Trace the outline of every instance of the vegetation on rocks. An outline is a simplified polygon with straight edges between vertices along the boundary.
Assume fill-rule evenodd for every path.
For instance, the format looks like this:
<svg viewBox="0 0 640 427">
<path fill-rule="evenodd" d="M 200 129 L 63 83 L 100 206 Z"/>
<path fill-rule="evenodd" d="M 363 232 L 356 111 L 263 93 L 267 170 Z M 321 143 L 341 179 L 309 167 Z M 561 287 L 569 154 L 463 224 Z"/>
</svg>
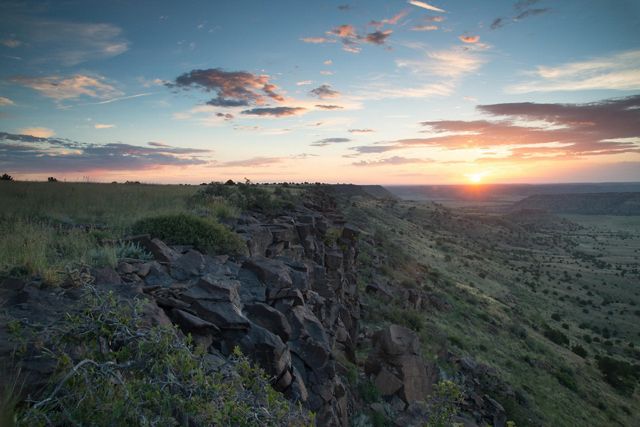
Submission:
<svg viewBox="0 0 640 427">
<path fill-rule="evenodd" d="M 142 219 L 133 224 L 132 229 L 133 234 L 147 234 L 165 241 L 170 244 L 181 244 L 192 245 L 203 251 L 216 254 L 235 254 L 242 253 L 245 243 L 233 232 L 223 225 L 211 219 L 207 219 L 188 214 L 182 213 L 178 214 L 155 216 Z"/>
<path fill-rule="evenodd" d="M 46 349 L 47 356 L 56 359 L 57 369 L 44 392 L 16 409 L 15 420 L 18 426 L 72 425 L 119 426 L 229 425 L 242 426 L 284 425 L 291 426 L 312 425 L 312 415 L 291 403 L 273 389 L 263 371 L 255 367 L 236 349 L 230 358 L 218 360 L 193 344 L 189 336 L 184 337 L 172 326 L 149 326 L 143 314 L 145 301 L 138 299 L 131 301 L 120 300 L 112 293 L 104 293 L 87 286 L 79 313 L 71 314 L 61 323 L 47 330 L 47 341 L 40 344 Z M 17 326 L 15 334 L 28 334 Z"/>
</svg>

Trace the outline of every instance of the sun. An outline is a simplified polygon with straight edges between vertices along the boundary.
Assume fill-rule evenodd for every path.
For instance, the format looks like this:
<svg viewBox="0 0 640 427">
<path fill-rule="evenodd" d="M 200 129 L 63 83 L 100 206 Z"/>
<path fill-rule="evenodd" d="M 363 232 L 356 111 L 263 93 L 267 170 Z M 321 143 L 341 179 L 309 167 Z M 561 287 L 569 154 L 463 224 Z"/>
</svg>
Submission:
<svg viewBox="0 0 640 427">
<path fill-rule="evenodd" d="M 474 173 L 465 175 L 470 182 L 470 183 L 475 184 L 481 184 L 484 178 L 487 174 L 486 172 L 476 172 L 478 173 Z"/>
</svg>

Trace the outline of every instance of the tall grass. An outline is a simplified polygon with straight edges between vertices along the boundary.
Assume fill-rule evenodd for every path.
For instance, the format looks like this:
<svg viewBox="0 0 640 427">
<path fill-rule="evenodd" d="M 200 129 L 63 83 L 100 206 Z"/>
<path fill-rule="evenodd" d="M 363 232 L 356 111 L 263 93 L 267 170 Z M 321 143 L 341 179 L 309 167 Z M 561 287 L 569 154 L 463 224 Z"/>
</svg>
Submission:
<svg viewBox="0 0 640 427">
<path fill-rule="evenodd" d="M 69 267 L 76 264 L 95 265 L 114 265 L 116 261 L 116 247 L 102 243 L 106 240 L 117 239 L 128 233 L 133 223 L 139 219 L 155 215 L 188 212 L 188 201 L 199 188 L 188 186 L 108 184 L 81 183 L 5 182 L 0 182 L 0 276 L 12 275 L 39 276 L 46 282 L 55 283 L 60 281 Z M 205 206 L 204 215 L 208 212 Z"/>
</svg>

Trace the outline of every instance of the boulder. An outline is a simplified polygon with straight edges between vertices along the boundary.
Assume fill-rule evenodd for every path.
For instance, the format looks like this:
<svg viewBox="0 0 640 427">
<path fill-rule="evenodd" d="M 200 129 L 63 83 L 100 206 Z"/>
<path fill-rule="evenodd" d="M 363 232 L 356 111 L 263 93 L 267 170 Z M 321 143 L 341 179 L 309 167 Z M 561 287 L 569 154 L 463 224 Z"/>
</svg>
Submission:
<svg viewBox="0 0 640 427">
<path fill-rule="evenodd" d="M 136 236 L 128 239 L 129 241 L 140 244 L 144 248 L 153 255 L 156 260 L 160 262 L 167 263 L 174 261 L 180 256 L 178 254 L 158 238 L 150 239 L 148 235 L 143 235 L 141 236 Z"/>
<path fill-rule="evenodd" d="M 217 334 L 221 331 L 217 326 L 186 311 L 178 309 L 171 309 L 171 317 L 175 323 L 177 323 L 183 331 L 187 333 L 206 334 Z"/>
<path fill-rule="evenodd" d="M 293 282 L 286 265 L 280 261 L 259 256 L 257 257 L 252 257 L 243 263 L 242 268 L 244 268 L 254 272 L 260 280 L 268 286 L 279 287 L 292 287 Z"/>
<path fill-rule="evenodd" d="M 241 306 L 238 290 L 240 286 L 239 282 L 235 280 L 225 279 L 219 279 L 206 276 L 205 278 L 201 278 L 197 283 L 182 294 L 181 298 L 185 301 L 192 303 L 196 301 L 230 302 L 239 307 Z"/>
<path fill-rule="evenodd" d="M 376 387 L 382 396 L 389 396 L 395 394 L 403 386 L 403 382 L 400 379 L 385 368 L 381 368 L 375 378 L 374 383 Z"/>
<path fill-rule="evenodd" d="M 100 287 L 98 286 L 114 285 L 118 285 L 122 283 L 120 276 L 117 271 L 110 267 L 99 268 L 93 269 L 92 274 L 94 278 L 94 285 Z"/>
<path fill-rule="evenodd" d="M 274 333 L 280 337 L 283 342 L 287 342 L 291 335 L 291 327 L 284 314 L 270 306 L 262 303 L 255 303 L 244 306 L 244 311 L 249 319 L 256 324 Z"/>
<path fill-rule="evenodd" d="M 291 356 L 287 347 L 279 337 L 268 330 L 256 324 L 252 324 L 246 335 L 240 340 L 239 345 L 243 353 L 247 354 L 263 368 L 270 377 L 274 378 L 279 390 L 284 390 L 290 385 L 293 379 L 289 372 L 291 368 Z"/>
<path fill-rule="evenodd" d="M 183 281 L 201 274 L 205 267 L 205 258 L 200 252 L 193 250 L 189 250 L 188 252 L 178 258 L 174 261 L 170 263 L 170 270 L 171 276 L 180 281 Z"/>
<path fill-rule="evenodd" d="M 198 300 L 193 303 L 191 307 L 199 317 L 212 323 L 222 330 L 247 330 L 250 326 L 249 320 L 244 316 L 236 305 L 229 302 L 215 302 Z"/>
</svg>

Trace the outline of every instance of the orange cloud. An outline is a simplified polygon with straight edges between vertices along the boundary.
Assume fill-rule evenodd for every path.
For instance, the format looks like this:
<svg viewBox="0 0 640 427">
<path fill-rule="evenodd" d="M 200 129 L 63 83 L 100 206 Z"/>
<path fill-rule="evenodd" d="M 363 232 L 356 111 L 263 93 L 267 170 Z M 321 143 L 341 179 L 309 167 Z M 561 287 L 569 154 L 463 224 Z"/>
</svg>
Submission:
<svg viewBox="0 0 640 427">
<path fill-rule="evenodd" d="M 19 133 L 25 135 L 41 138 L 47 138 L 56 135 L 54 131 L 50 129 L 42 127 L 31 127 L 29 128 L 23 128 L 19 130 Z"/>
<path fill-rule="evenodd" d="M 479 42 L 480 38 L 480 36 L 472 36 L 462 35 L 458 37 L 462 42 L 471 44 Z"/>
</svg>

